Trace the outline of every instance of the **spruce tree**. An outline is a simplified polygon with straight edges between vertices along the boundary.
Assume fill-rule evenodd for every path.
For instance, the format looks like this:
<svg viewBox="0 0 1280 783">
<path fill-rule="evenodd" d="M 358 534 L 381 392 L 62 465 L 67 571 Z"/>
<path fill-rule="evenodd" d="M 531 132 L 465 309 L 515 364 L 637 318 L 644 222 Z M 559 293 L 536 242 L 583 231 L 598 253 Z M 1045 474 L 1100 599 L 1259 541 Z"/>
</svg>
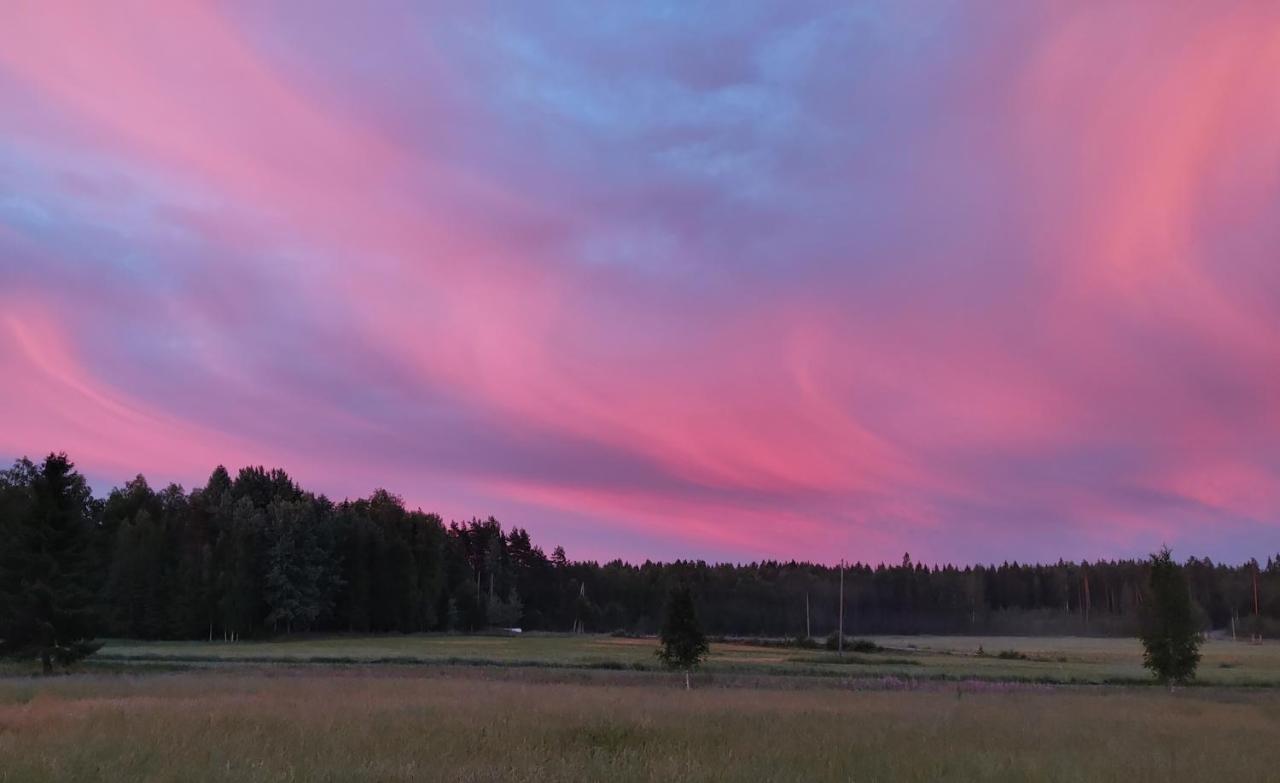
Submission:
<svg viewBox="0 0 1280 783">
<path fill-rule="evenodd" d="M 270 611 L 265 620 L 277 630 L 282 623 L 286 632 L 308 629 L 327 610 L 327 597 L 323 594 L 324 580 L 324 554 L 316 544 L 311 504 L 304 500 L 294 502 L 276 500 L 270 507 L 273 542 L 267 552 L 267 567 L 263 587 L 264 599 Z"/>
<path fill-rule="evenodd" d="M 688 587 L 677 587 L 670 592 L 660 633 L 660 647 L 655 653 L 668 669 L 684 669 L 686 690 L 690 688 L 690 673 L 707 656 L 709 645 L 699 625 L 691 591 Z"/>
<path fill-rule="evenodd" d="M 1199 648 L 1200 638 L 1196 627 L 1188 585 L 1182 570 L 1173 560 L 1169 548 L 1164 546 L 1160 552 L 1152 555 L 1150 566 L 1150 602 L 1144 622 L 1141 638 L 1144 648 L 1144 664 L 1162 684 L 1186 683 L 1193 678 L 1200 658 Z"/>
<path fill-rule="evenodd" d="M 55 664 L 66 666 L 96 651 L 101 646 L 92 640 L 98 620 L 93 609 L 97 572 L 95 565 L 93 503 L 87 486 L 65 454 L 50 454 L 38 469 L 28 461 L 21 461 L 0 480 L 7 499 L 0 537 L 4 544 L 0 551 L 0 655 L 22 659 L 40 659 L 45 674 L 52 674 Z"/>
</svg>

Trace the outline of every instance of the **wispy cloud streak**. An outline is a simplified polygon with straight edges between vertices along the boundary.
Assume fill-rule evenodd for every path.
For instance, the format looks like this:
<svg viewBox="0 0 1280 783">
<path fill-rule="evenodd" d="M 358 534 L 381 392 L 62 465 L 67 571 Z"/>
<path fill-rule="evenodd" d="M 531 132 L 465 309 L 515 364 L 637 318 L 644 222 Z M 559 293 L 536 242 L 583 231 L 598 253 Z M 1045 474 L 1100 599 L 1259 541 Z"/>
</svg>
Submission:
<svg viewBox="0 0 1280 783">
<path fill-rule="evenodd" d="M 389 4 L 373 10 L 51 3 L 0 10 L 0 375 L 0 455 L 68 449 L 94 477 L 117 482 L 133 470 L 192 485 L 215 463 L 277 463 L 338 497 L 385 485 L 448 515 L 495 512 L 583 555 L 831 558 L 1029 559 L 1141 553 L 1161 543 L 1231 559 L 1280 549 L 1280 88 L 1280 14 L 1268 6 L 949 8 L 943 5 L 806 3 L 602 8 Z"/>
</svg>

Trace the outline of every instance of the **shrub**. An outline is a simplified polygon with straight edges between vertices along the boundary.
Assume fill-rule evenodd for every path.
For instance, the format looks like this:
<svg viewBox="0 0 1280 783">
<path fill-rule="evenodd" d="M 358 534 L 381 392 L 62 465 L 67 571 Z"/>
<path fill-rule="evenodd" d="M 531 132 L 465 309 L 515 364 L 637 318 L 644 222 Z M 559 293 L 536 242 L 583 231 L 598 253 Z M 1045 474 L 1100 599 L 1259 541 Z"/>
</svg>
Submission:
<svg viewBox="0 0 1280 783">
<path fill-rule="evenodd" d="M 700 627 L 691 591 L 688 587 L 678 587 L 671 590 L 660 635 L 660 648 L 655 651 L 660 660 L 670 669 L 684 669 L 686 690 L 690 688 L 690 672 L 700 664 L 709 652 L 709 645 Z"/>
<path fill-rule="evenodd" d="M 844 639 L 843 650 L 848 651 L 862 653 L 872 653 L 885 652 L 887 648 L 884 648 L 870 640 L 845 637 Z M 827 637 L 825 644 L 825 649 L 834 651 L 839 649 L 839 644 L 840 638 L 838 633 L 834 632 Z"/>
<path fill-rule="evenodd" d="M 1150 600 L 1147 606 L 1141 638 L 1144 648 L 1144 665 L 1151 670 L 1158 681 L 1164 684 L 1186 683 L 1193 678 L 1201 656 L 1199 652 L 1200 635 L 1195 622 L 1187 580 L 1178 565 L 1173 562 L 1169 548 L 1165 547 L 1151 557 L 1149 590 Z"/>
</svg>

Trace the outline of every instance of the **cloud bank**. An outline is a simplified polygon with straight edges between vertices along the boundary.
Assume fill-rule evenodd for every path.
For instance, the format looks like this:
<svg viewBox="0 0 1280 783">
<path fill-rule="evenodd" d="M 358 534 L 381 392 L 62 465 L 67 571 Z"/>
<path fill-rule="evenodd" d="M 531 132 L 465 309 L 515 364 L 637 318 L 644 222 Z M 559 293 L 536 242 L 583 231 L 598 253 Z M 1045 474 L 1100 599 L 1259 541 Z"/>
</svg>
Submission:
<svg viewBox="0 0 1280 783">
<path fill-rule="evenodd" d="M 374 11 L 324 3 L 296 9 L 49 3 L 0 9 L 0 456 L 67 450 L 103 488 L 134 473 L 196 485 L 216 463 L 283 465 L 305 484 L 341 498 L 383 485 L 449 517 L 494 513 L 577 556 L 860 559 L 980 561 L 1141 554 L 1166 541 L 1182 552 L 1236 559 L 1280 550 L 1280 11 L 1267 5 L 1102 7 L 1047 4 L 982 9 L 937 3 L 647 4 L 385 4 Z"/>
</svg>

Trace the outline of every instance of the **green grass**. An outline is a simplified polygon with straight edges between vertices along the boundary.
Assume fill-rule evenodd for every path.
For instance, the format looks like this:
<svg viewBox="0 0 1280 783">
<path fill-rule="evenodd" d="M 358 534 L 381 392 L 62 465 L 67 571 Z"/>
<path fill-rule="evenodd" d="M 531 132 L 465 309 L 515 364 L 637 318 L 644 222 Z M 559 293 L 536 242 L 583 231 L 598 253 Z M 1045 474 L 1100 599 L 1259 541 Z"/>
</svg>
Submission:
<svg viewBox="0 0 1280 783">
<path fill-rule="evenodd" d="M 705 670 L 713 675 L 746 674 L 823 677 L 896 677 L 917 680 L 981 680 L 1073 684 L 1143 684 L 1152 680 L 1141 664 L 1141 648 L 1136 640 L 1065 637 L 869 637 L 884 650 L 874 653 L 848 653 L 842 658 L 829 651 L 714 643 Z M 258 663 L 487 665 L 592 669 L 656 669 L 655 640 L 586 635 L 530 634 L 516 637 L 421 635 L 399 636 L 302 638 L 280 641 L 230 643 L 109 641 L 94 659 L 94 666 L 125 666 L 144 662 L 182 665 L 236 663 Z M 1253 644 L 1216 641 L 1206 643 L 1197 682 L 1204 685 L 1268 687 L 1280 685 L 1280 643 Z"/>
<path fill-rule="evenodd" d="M 1244 689 L 1052 688 L 1041 686 L 961 687 L 939 682 L 908 690 L 850 690 L 838 688 L 703 688 L 685 693 L 674 677 L 646 673 L 488 668 L 275 666 L 256 670 L 223 668 L 141 676 L 93 674 L 0 680 L 0 783 L 12 781 L 412 781 L 854 780 L 861 781 L 1206 781 L 1271 779 L 1280 765 L 1280 707 L 1272 693 Z"/>
</svg>

